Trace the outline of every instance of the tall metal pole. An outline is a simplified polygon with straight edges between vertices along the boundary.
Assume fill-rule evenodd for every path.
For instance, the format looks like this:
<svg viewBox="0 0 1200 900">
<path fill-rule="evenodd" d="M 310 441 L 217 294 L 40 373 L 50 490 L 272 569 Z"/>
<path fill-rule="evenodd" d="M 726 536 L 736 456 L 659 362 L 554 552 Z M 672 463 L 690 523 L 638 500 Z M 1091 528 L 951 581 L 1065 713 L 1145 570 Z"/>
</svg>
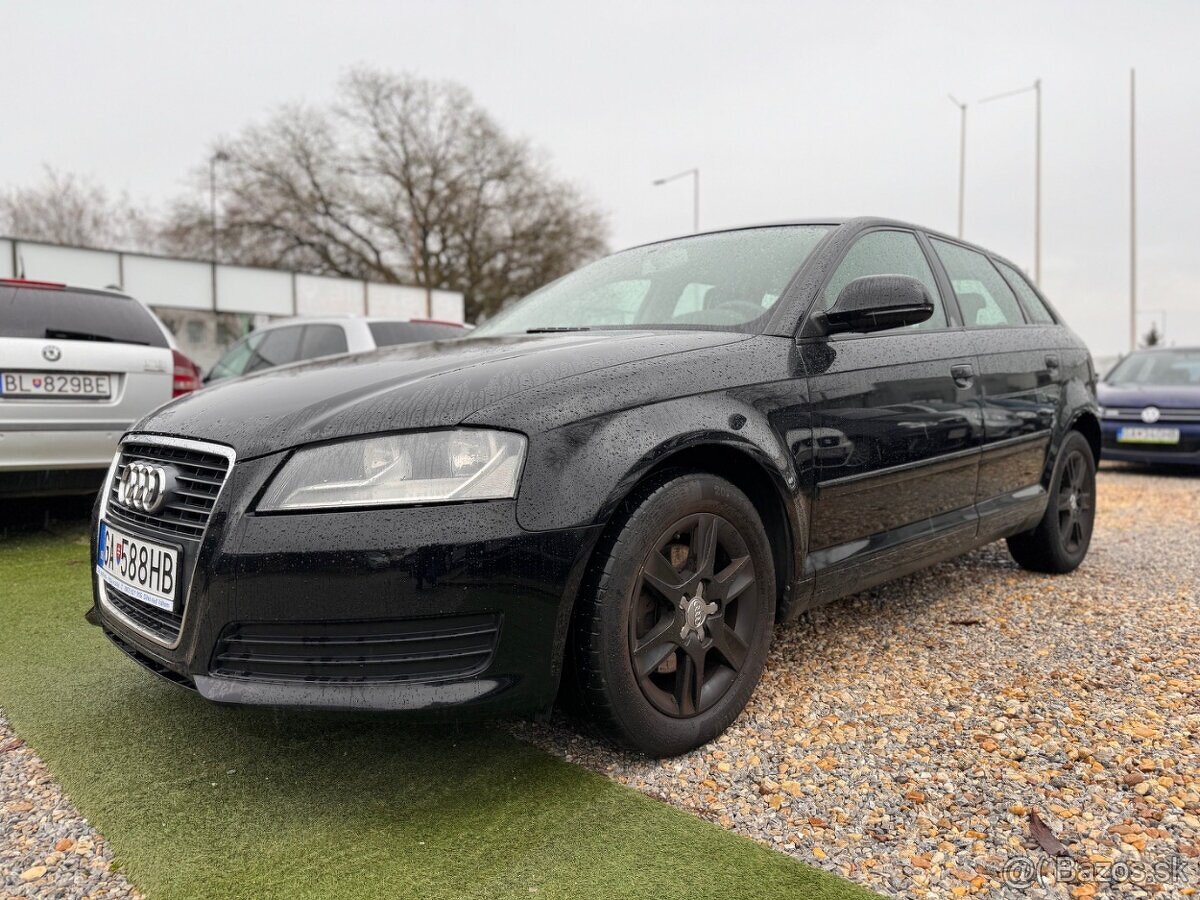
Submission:
<svg viewBox="0 0 1200 900">
<path fill-rule="evenodd" d="M 228 162 L 231 156 L 223 150 L 217 150 L 210 159 L 210 214 L 211 236 L 211 258 L 214 263 L 218 262 L 218 251 L 219 247 L 218 236 L 216 186 L 216 168 L 218 163 Z"/>
<path fill-rule="evenodd" d="M 211 245 L 210 257 L 213 262 L 217 262 L 218 242 L 216 211 L 216 174 L 215 174 L 217 159 L 215 155 L 210 160 L 210 211 Z"/>
<path fill-rule="evenodd" d="M 1031 86 L 1010 91 L 984 98 L 978 102 L 982 104 L 1031 91 L 1035 92 L 1036 101 L 1035 110 L 1035 238 L 1035 284 L 1040 286 L 1041 278 L 1041 139 L 1042 85 L 1040 77 Z"/>
<path fill-rule="evenodd" d="M 699 168 L 692 168 L 664 178 L 655 179 L 652 183 L 655 186 L 660 186 L 686 176 L 692 176 L 693 180 L 693 231 L 698 233 L 700 229 L 699 220 Z"/>
<path fill-rule="evenodd" d="M 1042 218 L 1041 213 L 1042 193 L 1041 189 L 1042 147 L 1042 99 L 1041 78 L 1034 82 L 1036 98 L 1036 112 L 1035 141 L 1036 145 L 1035 174 L 1035 256 L 1034 277 L 1035 285 L 1041 287 L 1042 233 Z"/>
<path fill-rule="evenodd" d="M 965 166 L 967 116 L 967 104 L 958 100 L 952 95 L 948 95 L 950 100 L 960 109 L 960 148 L 958 196 L 958 222 L 957 235 L 960 239 L 964 236 Z"/>
<path fill-rule="evenodd" d="M 1130 77 L 1130 307 L 1129 338 L 1131 351 L 1137 349 L 1137 221 L 1136 182 L 1136 89 L 1135 70 L 1131 68 Z"/>
</svg>

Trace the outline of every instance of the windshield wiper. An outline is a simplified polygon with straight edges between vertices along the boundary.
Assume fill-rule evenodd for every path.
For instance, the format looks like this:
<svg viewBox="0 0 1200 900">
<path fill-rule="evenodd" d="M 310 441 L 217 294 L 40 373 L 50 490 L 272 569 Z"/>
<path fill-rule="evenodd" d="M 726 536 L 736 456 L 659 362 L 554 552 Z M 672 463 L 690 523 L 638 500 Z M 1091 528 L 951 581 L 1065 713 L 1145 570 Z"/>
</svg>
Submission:
<svg viewBox="0 0 1200 900">
<path fill-rule="evenodd" d="M 92 333 L 57 329 L 45 329 L 45 339 L 94 341 L 99 342 L 117 342 L 149 346 L 148 342 L 127 339 L 119 341 L 114 337 Z"/>
<path fill-rule="evenodd" d="M 589 326 L 553 326 L 549 327 L 543 327 L 526 329 L 525 334 L 555 333 L 570 332 L 583 332 L 591 330 Z"/>
</svg>

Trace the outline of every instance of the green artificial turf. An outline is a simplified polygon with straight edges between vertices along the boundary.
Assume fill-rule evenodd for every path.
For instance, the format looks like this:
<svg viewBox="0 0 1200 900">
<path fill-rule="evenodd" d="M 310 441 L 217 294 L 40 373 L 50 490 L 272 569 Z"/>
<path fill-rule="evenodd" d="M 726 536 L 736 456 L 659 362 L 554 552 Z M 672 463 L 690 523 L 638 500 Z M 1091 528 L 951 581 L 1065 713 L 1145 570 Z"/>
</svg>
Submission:
<svg viewBox="0 0 1200 900">
<path fill-rule="evenodd" d="M 122 869 L 150 898 L 319 898 L 612 897 L 844 898 L 871 896 L 848 883 L 522 744 L 497 727 L 417 727 L 403 720 L 218 707 L 151 677 L 122 656 L 82 615 L 90 602 L 86 537 L 77 530 L 65 536 L 33 535 L 0 542 L 0 701 L 15 729 L 39 753 L 86 817 L 106 836 Z"/>
</svg>

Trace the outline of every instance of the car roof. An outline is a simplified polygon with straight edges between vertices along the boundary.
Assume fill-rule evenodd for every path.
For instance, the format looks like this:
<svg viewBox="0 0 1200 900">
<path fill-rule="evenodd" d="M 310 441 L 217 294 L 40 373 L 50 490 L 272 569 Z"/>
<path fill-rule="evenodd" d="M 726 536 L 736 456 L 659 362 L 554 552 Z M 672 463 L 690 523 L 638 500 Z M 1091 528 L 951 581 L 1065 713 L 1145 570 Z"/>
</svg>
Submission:
<svg viewBox="0 0 1200 900">
<path fill-rule="evenodd" d="M 627 249 L 650 246 L 690 237 L 763 228 L 798 226 L 826 226 L 832 228 L 844 228 L 855 231 L 878 227 L 893 227 L 921 231 L 932 237 L 969 247 L 985 255 L 1000 260 L 1020 271 L 1020 267 L 1004 256 L 990 249 L 955 236 L 915 223 L 886 217 L 866 216 L 851 217 L 822 217 L 775 220 L 708 230 L 635 245 Z"/>
<path fill-rule="evenodd" d="M 259 332 L 299 324 L 342 324 L 350 322 L 375 323 L 426 324 L 443 325 L 447 327 L 466 328 L 466 324 L 440 320 L 421 318 L 408 319 L 403 317 L 375 316 L 365 316 L 350 314 L 341 314 L 325 316 L 293 316 L 278 320 L 256 328 L 254 332 Z"/>
<path fill-rule="evenodd" d="M 0 282 L 0 287 L 21 288 L 37 290 L 44 290 L 51 293 L 70 292 L 115 297 L 130 300 L 135 299 L 121 290 L 113 288 L 102 289 L 98 288 L 77 286 L 58 282 L 52 282 L 34 279 L 16 278 L 18 279 L 2 278 Z"/>
</svg>

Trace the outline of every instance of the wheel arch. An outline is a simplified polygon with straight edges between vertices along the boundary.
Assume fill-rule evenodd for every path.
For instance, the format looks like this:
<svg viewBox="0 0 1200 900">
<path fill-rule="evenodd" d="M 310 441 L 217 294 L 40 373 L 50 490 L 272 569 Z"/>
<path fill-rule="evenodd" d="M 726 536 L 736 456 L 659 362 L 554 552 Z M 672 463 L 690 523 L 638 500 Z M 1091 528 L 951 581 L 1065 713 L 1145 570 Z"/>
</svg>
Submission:
<svg viewBox="0 0 1200 900">
<path fill-rule="evenodd" d="M 1102 445 L 1101 428 L 1098 418 L 1091 411 L 1083 410 L 1078 413 L 1071 422 L 1069 429 L 1080 432 L 1088 442 L 1092 451 L 1094 460 L 1098 463 L 1101 458 Z"/>
<path fill-rule="evenodd" d="M 758 512 L 770 543 L 775 571 L 777 605 L 776 618 L 781 621 L 788 608 L 797 571 L 799 553 L 804 535 L 804 522 L 798 514 L 783 475 L 750 446 L 719 441 L 701 441 L 679 447 L 634 469 L 602 507 L 599 519 L 609 528 L 613 526 L 624 504 L 650 483 L 684 473 L 701 472 L 723 478 L 745 493 Z"/>
</svg>

